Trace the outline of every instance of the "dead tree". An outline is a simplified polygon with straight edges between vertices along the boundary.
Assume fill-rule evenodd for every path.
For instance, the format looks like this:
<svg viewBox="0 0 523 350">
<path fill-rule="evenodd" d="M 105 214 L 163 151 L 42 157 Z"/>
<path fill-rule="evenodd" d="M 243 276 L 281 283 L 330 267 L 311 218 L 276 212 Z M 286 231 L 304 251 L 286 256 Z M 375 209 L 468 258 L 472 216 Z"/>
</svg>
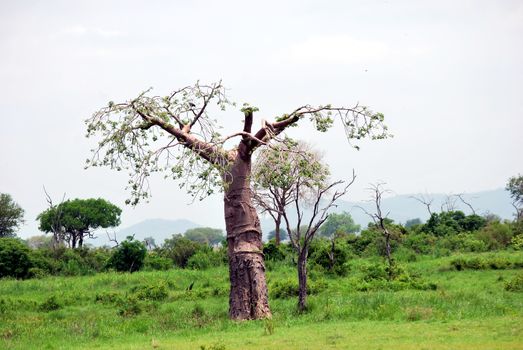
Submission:
<svg viewBox="0 0 523 350">
<path fill-rule="evenodd" d="M 316 159 L 312 158 L 304 164 L 307 167 L 311 166 L 316 167 L 315 175 L 322 174 L 325 175 L 311 179 L 309 172 L 297 172 L 292 189 L 294 199 L 292 204 L 287 206 L 283 207 L 282 214 L 284 220 L 291 244 L 298 256 L 297 266 L 299 290 L 298 295 L 298 307 L 299 311 L 304 311 L 307 306 L 307 262 L 310 245 L 320 227 L 328 217 L 329 210 L 337 205 L 334 203 L 349 190 L 347 189 L 352 185 L 356 178 L 353 171 L 352 179 L 348 182 L 340 181 L 329 183 L 325 176 L 328 175 L 328 169 Z M 294 230 L 293 230 L 289 213 L 294 209 L 297 216 Z M 303 207 L 310 207 L 311 211 L 310 218 L 305 220 Z"/>
<path fill-rule="evenodd" d="M 418 195 L 409 196 L 409 198 L 411 198 L 419 202 L 425 206 L 429 214 L 429 217 L 433 216 L 432 215 L 431 206 L 434 200 L 433 198 L 427 195 L 420 194 Z"/>
<path fill-rule="evenodd" d="M 388 265 L 388 276 L 389 280 L 392 280 L 394 272 L 394 261 L 392 257 L 391 246 L 391 232 L 387 226 L 386 222 L 389 212 L 387 212 L 384 216 L 383 211 L 382 203 L 383 195 L 392 192 L 382 187 L 386 184 L 384 183 L 378 183 L 374 184 L 371 184 L 368 189 L 371 194 L 372 199 L 371 200 L 375 206 L 375 212 L 372 213 L 360 206 L 359 208 L 363 210 L 372 220 L 377 228 L 381 231 L 385 240 L 385 252 L 386 258 Z"/>
<path fill-rule="evenodd" d="M 227 234 L 230 284 L 229 317 L 238 320 L 265 318 L 271 315 L 268 302 L 260 223 L 253 201 L 250 185 L 252 156 L 255 150 L 268 144 L 289 127 L 298 124 L 304 119 L 311 120 L 318 131 L 327 131 L 333 124 L 335 118 L 340 120 L 349 140 L 357 140 L 362 138 L 383 139 L 389 136 L 382 113 L 374 113 L 364 106 L 343 107 L 303 105 L 271 122 L 262 119 L 260 129 L 252 131 L 254 114 L 259 109 L 245 104 L 241 110 L 243 114 L 243 127 L 239 131 L 228 136 L 222 136 L 218 131 L 217 121 L 210 114 L 218 114 L 232 104 L 225 95 L 225 89 L 220 82 L 209 85 L 196 84 L 177 90 L 166 96 L 150 96 L 148 90 L 128 102 L 112 103 L 96 112 L 87 122 L 88 137 L 97 135 L 101 138 L 87 166 L 107 166 L 114 169 L 128 171 L 130 176 L 129 187 L 131 197 L 128 202 L 134 205 L 149 196 L 148 176 L 156 172 L 163 172 L 168 177 L 181 180 L 188 192 L 202 199 L 219 188 L 224 192 L 224 214 Z M 235 146 L 227 149 L 224 145 L 235 138 L 239 139 Z"/>
<path fill-rule="evenodd" d="M 465 194 L 462 193 L 454 195 L 456 197 L 465 205 L 470 209 L 473 215 L 476 215 L 476 212 L 472 205 L 464 199 L 464 195 Z"/>
</svg>

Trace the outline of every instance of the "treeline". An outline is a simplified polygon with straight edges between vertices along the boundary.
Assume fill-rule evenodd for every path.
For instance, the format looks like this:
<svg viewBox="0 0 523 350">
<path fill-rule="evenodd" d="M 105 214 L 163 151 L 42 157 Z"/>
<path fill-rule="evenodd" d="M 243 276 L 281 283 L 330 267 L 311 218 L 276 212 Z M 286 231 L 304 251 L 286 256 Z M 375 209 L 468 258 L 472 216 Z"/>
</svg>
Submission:
<svg viewBox="0 0 523 350">
<path fill-rule="evenodd" d="M 197 228 L 175 235 L 158 245 L 149 237 L 142 242 L 129 237 L 113 248 L 85 246 L 73 249 L 62 245 L 56 246 L 50 237 L 41 236 L 24 241 L 16 238 L 0 238 L 0 277 L 29 278 L 38 278 L 51 275 L 69 276 L 86 275 L 107 271 L 133 272 L 140 270 L 167 270 L 173 268 L 203 269 L 228 263 L 226 241 L 221 230 L 206 228 Z M 457 252 L 481 252 L 508 249 L 523 250 L 523 220 L 503 221 L 493 216 L 466 215 L 459 210 L 439 213 L 433 213 L 426 224 L 417 219 L 408 221 L 405 225 L 395 223 L 388 218 L 386 224 L 391 236 L 390 243 L 394 259 L 401 261 L 415 261 L 419 255 L 445 256 Z M 348 213 L 332 214 L 321 227 L 318 237 L 314 239 L 309 251 L 309 262 L 312 271 L 343 276 L 348 274 L 351 260 L 360 257 L 385 256 L 385 240 L 382 230 L 374 224 L 370 224 L 358 233 L 353 232 L 359 229 Z M 279 245 L 273 238 L 264 245 L 263 253 L 268 264 L 281 263 L 295 266 L 297 262 L 296 252 L 291 245 L 284 240 Z"/>
</svg>

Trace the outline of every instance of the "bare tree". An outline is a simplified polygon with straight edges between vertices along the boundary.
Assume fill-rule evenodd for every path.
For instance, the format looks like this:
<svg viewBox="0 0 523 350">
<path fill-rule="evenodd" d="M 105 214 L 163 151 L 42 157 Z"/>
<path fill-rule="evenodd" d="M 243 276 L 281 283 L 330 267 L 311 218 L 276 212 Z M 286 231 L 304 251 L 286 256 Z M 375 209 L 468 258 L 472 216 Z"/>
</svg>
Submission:
<svg viewBox="0 0 523 350">
<path fill-rule="evenodd" d="M 447 194 L 444 201 L 441 205 L 441 212 L 448 212 L 455 211 L 456 209 L 456 202 L 457 200 L 454 195 L 450 194 L 448 196 Z"/>
<path fill-rule="evenodd" d="M 148 90 L 128 102 L 112 103 L 96 112 L 87 122 L 88 136 L 100 135 L 101 140 L 93 151 L 93 156 L 87 166 L 107 166 L 117 170 L 129 171 L 131 197 L 128 202 L 134 205 L 149 195 L 148 175 L 155 172 L 164 172 L 167 177 L 181 180 L 188 192 L 200 198 L 204 198 L 218 188 L 224 191 L 224 213 L 227 234 L 230 282 L 229 317 L 237 320 L 262 318 L 271 316 L 268 302 L 259 218 L 253 204 L 250 186 L 252 153 L 261 146 L 265 146 L 285 130 L 305 119 L 311 120 L 318 131 L 325 131 L 332 126 L 335 118 L 339 119 L 349 140 L 356 140 L 366 137 L 373 139 L 383 139 L 389 136 L 382 113 L 373 113 L 365 106 L 343 107 L 303 105 L 271 122 L 262 119 L 260 129 L 252 131 L 254 115 L 258 108 L 245 104 L 241 110 L 243 114 L 243 126 L 241 130 L 228 136 L 219 134 L 217 120 L 210 116 L 233 105 L 226 96 L 222 82 L 207 85 L 197 84 L 177 90 L 166 96 L 149 96 Z M 235 147 L 226 150 L 225 144 L 234 138 L 240 138 Z"/>
<path fill-rule="evenodd" d="M 43 187 L 44 193 L 47 201 L 49 210 L 56 208 L 56 210 L 52 211 L 53 214 L 51 220 L 51 231 L 53 235 L 53 250 L 62 245 L 68 240 L 66 236 L 67 235 L 61 222 L 62 212 L 62 208 L 61 204 L 65 201 L 66 194 L 64 193 L 60 202 L 59 205 L 55 206 L 51 197 L 44 186 Z"/>
<path fill-rule="evenodd" d="M 470 209 L 473 215 L 476 215 L 476 212 L 472 205 L 464 199 L 464 194 L 462 193 L 461 193 L 454 195 L 456 197 L 465 205 Z"/>
<path fill-rule="evenodd" d="M 336 206 L 335 202 L 346 193 L 355 180 L 354 171 L 351 180 L 347 183 L 340 181 L 329 183 L 327 178 L 329 174 L 327 166 L 322 164 L 314 152 L 305 151 L 302 144 L 299 157 L 304 157 L 296 163 L 290 162 L 282 164 L 284 167 L 290 165 L 289 168 L 298 168 L 293 173 L 294 177 L 290 189 L 287 184 L 283 185 L 292 192 L 292 202 L 281 207 L 280 212 L 284 220 L 291 244 L 298 256 L 297 266 L 299 290 L 298 297 L 298 310 L 305 311 L 307 304 L 307 262 L 310 245 L 320 227 L 328 217 L 329 210 Z M 296 214 L 296 222 L 293 230 L 290 215 L 293 209 Z M 310 207 L 311 211 L 308 221 L 304 215 L 304 207 Z"/>
<path fill-rule="evenodd" d="M 392 257 L 391 250 L 391 246 L 390 242 L 392 236 L 390 231 L 386 224 L 386 220 L 389 213 L 384 214 L 382 204 L 383 195 L 392 192 L 384 188 L 385 183 L 381 183 L 371 184 L 368 189 L 371 194 L 372 199 L 371 200 L 375 206 L 375 212 L 372 213 L 360 206 L 359 208 L 363 210 L 373 221 L 375 225 L 382 233 L 385 239 L 385 253 L 388 265 L 388 277 L 390 281 L 393 276 L 394 261 Z"/>
<path fill-rule="evenodd" d="M 431 206 L 434 200 L 433 198 L 427 195 L 423 194 L 419 194 L 417 195 L 413 195 L 408 197 L 411 198 L 417 201 L 426 206 L 427 210 L 429 214 L 429 217 L 433 215 L 432 214 Z"/>
</svg>

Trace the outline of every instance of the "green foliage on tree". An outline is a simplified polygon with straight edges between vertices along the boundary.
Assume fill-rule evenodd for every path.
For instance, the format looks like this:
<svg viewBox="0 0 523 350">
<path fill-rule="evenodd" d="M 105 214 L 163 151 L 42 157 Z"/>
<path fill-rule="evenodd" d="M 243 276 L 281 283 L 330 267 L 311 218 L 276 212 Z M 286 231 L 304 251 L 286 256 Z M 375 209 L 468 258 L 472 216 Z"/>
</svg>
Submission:
<svg viewBox="0 0 523 350">
<path fill-rule="evenodd" d="M 334 213 L 330 214 L 326 221 L 322 225 L 319 230 L 319 235 L 325 237 L 333 237 L 337 233 L 342 234 L 355 233 L 360 230 L 360 225 L 356 224 L 353 219 L 351 215 L 347 212 L 340 213 Z"/>
<path fill-rule="evenodd" d="M 23 222 L 24 211 L 17 203 L 13 201 L 12 197 L 8 194 L 4 193 L 0 193 L 0 237 L 14 237 L 15 233 Z"/>
<path fill-rule="evenodd" d="M 4 277 L 25 278 L 29 277 L 29 271 L 33 264 L 30 257 L 30 249 L 19 240 L 14 238 L 2 238 L 0 241 L 0 278 Z"/>
<path fill-rule="evenodd" d="M 186 267 L 191 256 L 192 256 L 197 252 L 205 248 L 206 245 L 198 242 L 192 241 L 185 237 L 179 234 L 177 234 L 168 239 L 166 239 L 159 251 L 162 256 L 170 258 L 176 266 L 183 268 Z"/>
<path fill-rule="evenodd" d="M 82 247 L 83 243 L 85 237 L 92 237 L 92 231 L 101 228 L 106 228 L 118 226 L 120 222 L 121 209 L 108 201 L 99 198 L 97 199 L 80 199 L 68 200 L 50 208 L 39 214 L 37 218 L 40 222 L 39 228 L 44 232 L 62 233 L 64 238 L 72 248 Z"/>
<path fill-rule="evenodd" d="M 134 272 L 140 270 L 143 266 L 147 250 L 145 246 L 142 242 L 135 240 L 132 236 L 128 236 L 126 240 L 120 243 L 118 247 L 116 248 L 108 262 L 108 266 L 113 268 L 118 271 L 125 272 Z"/>
<path fill-rule="evenodd" d="M 220 229 L 216 229 L 208 227 L 199 227 L 197 228 L 188 229 L 184 234 L 184 237 L 192 241 L 209 245 L 216 245 L 223 241 L 224 237 L 223 231 Z"/>
<path fill-rule="evenodd" d="M 439 236 L 455 235 L 461 232 L 472 232 L 480 229 L 486 225 L 486 219 L 480 216 L 474 214 L 466 216 L 462 211 L 457 210 L 455 211 L 449 211 L 438 213 L 433 213 L 427 222 L 422 228 L 422 231 Z"/>
</svg>

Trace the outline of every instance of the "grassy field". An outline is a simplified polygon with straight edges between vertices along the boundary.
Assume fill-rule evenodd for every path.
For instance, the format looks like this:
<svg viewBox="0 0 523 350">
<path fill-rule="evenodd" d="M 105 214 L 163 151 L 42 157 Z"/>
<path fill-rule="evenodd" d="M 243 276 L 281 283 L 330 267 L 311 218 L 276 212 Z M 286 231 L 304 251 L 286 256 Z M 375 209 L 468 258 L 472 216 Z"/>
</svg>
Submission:
<svg viewBox="0 0 523 350">
<path fill-rule="evenodd" d="M 0 280 L 0 349 L 205 349 L 209 350 L 238 349 L 515 349 L 523 349 L 523 292 L 505 291 L 504 284 L 523 272 L 521 268 L 497 270 L 492 269 L 455 271 L 449 267 L 453 256 L 441 258 L 418 257 L 418 261 L 405 264 L 410 272 L 437 286 L 435 290 L 404 289 L 395 291 L 377 288 L 358 292 L 365 270 L 373 261 L 360 259 L 353 262 L 348 277 L 330 277 L 313 270 L 311 274 L 312 285 L 322 286 L 309 298 L 310 308 L 305 314 L 296 314 L 296 298 L 270 298 L 274 319 L 239 323 L 227 320 L 228 279 L 226 266 L 203 271 L 181 270 L 127 274 L 107 273 L 82 277 L 51 277 L 26 281 Z M 288 266 L 269 263 L 268 274 L 270 292 L 274 295 L 275 285 L 295 279 L 295 270 Z M 523 261 L 523 253 L 504 253 L 461 256 L 467 258 L 482 256 L 489 258 Z"/>
</svg>

